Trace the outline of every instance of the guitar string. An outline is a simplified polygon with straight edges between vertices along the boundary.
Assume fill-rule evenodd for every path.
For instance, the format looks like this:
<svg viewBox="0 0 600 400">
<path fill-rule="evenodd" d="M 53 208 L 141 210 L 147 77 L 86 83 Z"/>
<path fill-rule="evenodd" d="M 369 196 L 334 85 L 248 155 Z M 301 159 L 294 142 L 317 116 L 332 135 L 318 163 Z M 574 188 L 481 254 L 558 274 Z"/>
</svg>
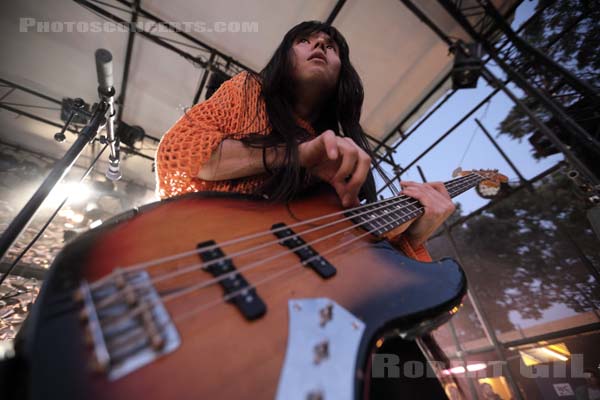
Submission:
<svg viewBox="0 0 600 400">
<path fill-rule="evenodd" d="M 403 216 L 396 220 L 390 221 L 383 226 L 372 229 L 346 242 L 340 244 L 318 255 L 316 255 L 303 262 L 298 262 L 287 268 L 260 280 L 253 285 L 249 285 L 236 291 L 212 301 L 213 302 L 205 303 L 173 318 L 173 322 L 179 323 L 188 318 L 200 312 L 228 301 L 233 298 L 243 293 L 266 283 L 303 266 L 306 262 L 324 255 L 350 244 L 390 224 L 393 224 L 405 217 Z M 114 324 L 124 319 L 132 318 L 150 308 L 150 305 L 146 305 L 142 304 L 134 309 L 129 311 L 126 316 L 120 316 L 117 320 L 109 321 L 108 324 Z M 126 345 L 130 342 L 137 341 L 140 336 L 148 336 L 142 329 L 140 332 L 132 335 L 127 339 L 121 341 L 120 346 Z M 171 322 L 164 322 L 156 325 L 156 329 L 160 331 Z M 416 210 L 412 212 L 419 212 L 422 210 Z M 462 187 L 470 186 L 467 184 Z"/>
<path fill-rule="evenodd" d="M 292 250 L 287 250 L 249 264 L 209 280 L 201 282 L 183 289 L 177 292 L 164 296 L 163 297 L 165 303 L 193 291 L 198 290 L 236 275 L 237 273 L 241 273 L 260 266 L 261 264 L 291 253 L 295 250 L 307 247 L 356 228 L 356 226 L 351 226 L 340 230 L 335 231 L 329 234 L 309 242 L 297 247 Z M 369 234 L 375 232 L 384 227 L 402 220 L 407 217 L 414 218 L 423 211 L 421 207 L 420 209 L 410 211 L 408 214 L 403 215 L 396 219 L 388 222 L 386 225 L 377 227 L 368 231 Z M 316 257 L 316 258 L 320 257 L 320 253 L 305 260 L 301 261 L 301 263 L 305 264 Z M 369 222 L 377 219 L 377 216 L 368 221 Z M 420 202 L 416 201 L 410 205 L 415 205 Z"/>
<path fill-rule="evenodd" d="M 310 229 L 287 236 L 281 239 L 278 238 L 237 252 L 225 255 L 209 261 L 190 264 L 180 267 L 173 271 L 152 278 L 148 281 L 130 285 L 127 288 L 134 289 L 143 287 L 150 283 L 154 284 L 200 269 L 205 269 L 213 265 L 221 263 L 223 261 L 228 261 L 236 257 L 257 251 L 270 246 L 280 244 L 282 240 L 288 240 L 332 226 L 348 220 L 348 218 L 334 220 L 324 225 L 320 225 Z M 109 305 L 120 298 L 122 288 L 116 292 L 100 301 L 97 306 L 102 307 Z M 378 209 L 368 210 L 352 216 L 352 218 L 367 214 Z M 275 256 L 280 256 L 290 254 L 291 250 L 287 249 L 280 253 Z M 416 205 L 418 202 L 413 202 L 395 211 L 400 211 L 412 205 Z M 364 225 L 373 221 L 377 218 L 370 219 L 362 222 Z M 293 249 L 299 250 L 311 244 L 306 244 Z M 355 229 L 358 225 L 352 225 L 349 229 Z M 390 205 L 388 204 L 379 208 L 383 208 Z M 199 252 L 193 251 L 192 255 Z M 404 217 L 408 216 L 408 214 L 401 216 Z"/>
<path fill-rule="evenodd" d="M 363 233 L 356 237 L 331 248 L 328 248 L 325 252 L 316 255 L 304 261 L 298 262 L 281 271 L 270 275 L 244 288 L 228 294 L 213 301 L 191 309 L 173 318 L 174 321 L 179 323 L 197 313 L 225 302 L 241 294 L 246 290 L 251 290 L 283 275 L 299 268 L 309 261 L 323 256 L 341 248 L 347 246 L 364 237 L 371 234 L 381 228 L 377 228 Z M 387 222 L 387 224 L 394 224 L 398 220 Z"/>
<path fill-rule="evenodd" d="M 246 292 L 279 276 L 284 272 L 288 272 L 298 267 L 311 260 L 329 253 L 341 247 L 348 245 L 361 238 L 371 234 L 382 227 L 379 227 L 365 232 L 358 236 L 346 242 L 340 244 L 306 260 L 295 263 L 284 270 L 270 275 L 254 284 L 249 284 L 243 288 L 197 307 L 184 314 L 185 316 L 191 312 L 202 311 L 203 309 L 218 305 L 238 295 Z M 133 318 L 146 310 L 151 309 L 151 305 L 142 303 L 130 310 L 125 314 L 110 318 L 102 325 L 105 331 L 112 326 Z M 225 278 L 228 273 L 201 283 L 204 285 L 193 290 L 198 290 L 213 284 Z M 163 304 L 173 300 L 187 293 L 175 293 L 176 296 L 166 299 L 164 299 L 169 296 L 162 296 Z M 242 272 L 246 270 L 248 266 L 244 266 L 233 272 Z M 385 225 L 395 223 L 403 217 L 389 222 Z M 177 322 L 181 321 L 181 315 L 173 319 Z"/>
<path fill-rule="evenodd" d="M 233 274 L 240 273 L 252 268 L 255 268 L 265 261 L 261 259 L 260 263 L 256 263 L 251 267 L 247 265 L 236 270 L 204 282 L 194 285 L 192 290 L 188 287 L 176 293 L 162 297 L 165 303 L 171 301 L 192 291 L 198 290 L 207 287 L 224 279 Z M 395 223 L 409 215 L 418 214 L 423 210 L 419 209 L 394 220 L 390 221 L 383 225 L 368 231 L 347 242 L 342 243 L 324 252 L 311 257 L 309 259 L 293 264 L 293 268 L 309 262 L 314 259 L 329 253 L 334 250 L 349 244 L 386 226 Z M 142 304 L 124 314 L 106 322 L 109 326 L 134 317 L 150 306 Z M 254 285 L 249 284 L 246 286 L 219 299 L 225 301 L 253 288 L 260 284 L 270 280 L 270 275 Z M 339 230 L 329 235 L 342 233 Z M 315 241 L 307 243 L 307 245 L 313 244 Z M 279 276 L 277 272 L 274 277 Z M 211 304 L 218 304 L 213 301 Z M 283 271 L 292 270 L 290 268 Z M 470 186 L 467 184 L 462 187 Z M 349 227 L 353 229 L 356 227 Z"/>
<path fill-rule="evenodd" d="M 410 199 L 408 196 L 402 195 L 355 207 L 357 208 L 347 209 L 306 220 L 295 223 L 286 227 L 282 227 L 272 230 L 264 231 L 237 238 L 224 242 L 206 247 L 201 250 L 196 249 L 134 264 L 120 268 L 121 270 L 134 271 L 165 263 L 189 256 L 197 254 L 201 251 L 209 251 L 214 249 L 231 245 L 248 240 L 254 239 L 263 236 L 272 234 L 287 228 L 291 229 L 299 226 L 316 222 L 323 219 L 332 217 L 370 207 L 374 205 L 381 204 L 388 202 L 399 201 Z M 466 180 L 473 178 L 479 179 L 483 177 L 479 174 L 472 172 L 467 175 L 451 180 L 446 183 L 447 186 L 460 182 L 461 179 Z M 102 278 L 89 285 L 93 288 L 103 283 L 105 279 L 109 279 L 110 275 Z M 349 216 L 346 220 L 354 218 L 356 216 Z"/>
<path fill-rule="evenodd" d="M 151 279 L 148 281 L 128 286 L 128 290 L 140 288 L 145 286 L 150 283 L 155 284 L 187 273 L 206 268 L 212 265 L 217 264 L 223 261 L 228 261 L 235 257 L 253 252 L 272 245 L 280 244 L 281 240 L 288 240 L 340 223 L 348 218 L 334 221 L 327 224 L 306 230 L 293 235 L 288 236 L 283 239 L 278 239 L 247 249 L 221 257 L 202 263 L 194 263 Z M 294 248 L 293 250 L 287 249 L 281 252 L 275 254 L 266 259 L 258 261 L 250 265 L 264 262 L 284 256 L 298 250 L 302 249 L 336 235 L 356 228 L 358 226 L 353 225 L 340 231 L 335 231 L 326 236 Z M 99 308 L 107 306 L 118 300 L 125 288 L 123 288 L 103 299 L 97 305 Z M 395 212 L 420 204 L 417 200 L 396 210 Z M 382 217 L 376 216 L 361 223 L 366 224 L 391 215 L 387 214 Z M 407 217 L 413 218 L 411 213 L 401 215 L 399 219 L 392 221 L 395 223 Z M 225 279 L 231 276 L 235 275 L 235 270 L 219 276 Z M 465 181 L 463 186 L 459 187 L 458 190 L 471 184 Z M 237 269 L 237 273 L 250 268 L 245 265 L 244 269 Z M 362 215 L 375 210 L 368 210 L 360 215 Z M 377 226 L 375 231 L 382 228 Z M 418 208 L 417 213 L 423 211 Z M 453 186 L 450 190 L 456 190 Z"/>
<path fill-rule="evenodd" d="M 282 230 L 295 228 L 303 225 L 310 224 L 323 219 L 333 217 L 342 214 L 370 207 L 374 205 L 380 204 L 381 206 L 374 209 L 369 209 L 359 214 L 350 216 L 335 221 L 337 224 L 392 205 L 397 205 L 401 202 L 412 198 L 403 195 L 350 209 L 344 210 L 302 221 L 286 226 L 267 231 L 259 232 L 202 248 L 188 251 L 147 261 L 116 269 L 119 273 L 136 271 L 140 269 L 144 269 L 189 256 L 228 246 L 252 239 L 267 235 L 271 235 Z M 479 179 L 483 177 L 475 173 L 474 173 L 457 178 L 446 183 L 447 188 L 450 190 L 455 190 L 451 185 L 466 183 L 467 181 Z M 101 278 L 90 284 L 91 289 L 99 287 L 113 276 L 113 273 Z M 207 267 L 229 258 L 240 254 L 236 254 L 214 259 L 207 263 Z M 285 239 L 292 239 L 308 232 L 304 231 L 286 237 Z M 400 211 L 415 204 L 416 203 L 412 203 L 394 211 L 395 212 Z M 279 243 L 279 239 L 272 242 Z M 468 181 L 468 186 L 472 183 Z M 391 204 L 384 204 L 387 202 Z"/>
</svg>

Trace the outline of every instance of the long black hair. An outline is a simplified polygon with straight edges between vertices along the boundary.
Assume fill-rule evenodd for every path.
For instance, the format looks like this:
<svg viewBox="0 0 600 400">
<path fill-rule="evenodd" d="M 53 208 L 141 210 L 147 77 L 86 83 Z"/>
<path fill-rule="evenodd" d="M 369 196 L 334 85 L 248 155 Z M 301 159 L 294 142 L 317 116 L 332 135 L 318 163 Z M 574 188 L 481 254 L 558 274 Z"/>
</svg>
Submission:
<svg viewBox="0 0 600 400">
<path fill-rule="evenodd" d="M 265 67 L 258 75 L 249 74 L 249 79 L 257 79 L 261 84 L 261 96 L 265 103 L 269 123 L 272 130 L 269 135 L 253 134 L 241 139 L 246 145 L 263 148 L 285 144 L 285 156 L 282 168 L 273 171 L 261 190 L 273 200 L 287 200 L 297 195 L 308 179 L 306 172 L 299 165 L 298 144 L 310 138 L 309 133 L 299 126 L 293 113 L 294 87 L 291 56 L 292 46 L 298 38 L 320 32 L 327 34 L 337 45 L 341 64 L 338 82 L 329 99 L 325 101 L 317 119 L 313 125 L 318 134 L 328 129 L 333 130 L 336 135 L 349 137 L 373 159 L 373 155 L 359 121 L 364 98 L 364 92 L 361 79 L 349 60 L 349 48 L 345 39 L 337 29 L 319 21 L 307 21 L 297 25 L 287 32 L 282 41 Z M 370 171 L 359 196 L 371 202 L 376 200 L 375 183 Z"/>
</svg>

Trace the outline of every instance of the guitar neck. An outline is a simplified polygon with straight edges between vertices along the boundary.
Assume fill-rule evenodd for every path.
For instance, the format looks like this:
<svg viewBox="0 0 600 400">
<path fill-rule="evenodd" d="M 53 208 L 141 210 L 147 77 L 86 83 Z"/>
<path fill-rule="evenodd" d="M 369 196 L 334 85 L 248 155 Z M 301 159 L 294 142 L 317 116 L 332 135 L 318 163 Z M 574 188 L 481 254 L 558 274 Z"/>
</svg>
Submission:
<svg viewBox="0 0 600 400">
<path fill-rule="evenodd" d="M 424 208 L 418 200 L 404 195 L 398 195 L 378 202 L 371 205 L 354 210 L 347 213 L 348 216 L 353 216 L 352 220 L 357 224 L 377 235 L 382 235 L 398 227 L 407 222 L 420 216 L 424 213 Z M 474 173 L 470 173 L 446 182 L 444 184 L 451 198 L 453 198 L 474 187 L 485 178 L 478 174 Z"/>
</svg>

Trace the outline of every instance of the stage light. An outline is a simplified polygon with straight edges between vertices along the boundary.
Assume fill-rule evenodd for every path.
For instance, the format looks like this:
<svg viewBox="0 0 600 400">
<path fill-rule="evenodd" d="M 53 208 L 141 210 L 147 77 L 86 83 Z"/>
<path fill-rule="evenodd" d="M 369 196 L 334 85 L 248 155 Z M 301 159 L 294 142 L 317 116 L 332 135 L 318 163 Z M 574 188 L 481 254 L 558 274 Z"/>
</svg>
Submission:
<svg viewBox="0 0 600 400">
<path fill-rule="evenodd" d="M 563 343 L 557 343 L 549 345 L 547 344 L 542 346 L 523 349 L 518 351 L 525 366 L 531 366 L 543 363 L 548 363 L 558 361 L 564 362 L 569 360 L 570 352 L 566 345 Z"/>
<path fill-rule="evenodd" d="M 79 223 L 83 222 L 84 218 L 84 215 L 82 214 L 76 213 L 70 217 L 70 220 L 75 223 Z"/>
<path fill-rule="evenodd" d="M 546 347 L 544 347 L 540 349 L 549 356 L 553 358 L 557 359 L 561 361 L 567 361 L 568 359 L 569 358 L 561 354 Z"/>
<path fill-rule="evenodd" d="M 58 213 L 59 216 L 62 217 L 67 218 L 71 218 L 75 213 L 73 210 L 65 208 L 62 208 Z"/>
<path fill-rule="evenodd" d="M 470 372 L 482 370 L 487 368 L 487 365 L 484 363 L 476 363 L 478 364 L 473 364 L 467 365 L 466 369 Z"/>
<path fill-rule="evenodd" d="M 55 186 L 46 200 L 45 205 L 51 208 L 55 208 L 64 200 L 66 196 L 69 196 L 69 203 L 80 203 L 88 199 L 91 195 L 92 191 L 87 184 L 74 182 L 61 182 Z"/>
<path fill-rule="evenodd" d="M 97 220 L 93 221 L 93 222 L 89 224 L 89 228 L 92 229 L 97 227 L 101 225 L 102 224 L 102 220 Z"/>
<path fill-rule="evenodd" d="M 462 366 L 456 366 L 458 367 L 454 367 L 447 370 L 450 374 L 461 374 L 465 372 L 465 368 Z"/>
<path fill-rule="evenodd" d="M 135 143 L 142 141 L 145 136 L 145 132 L 143 128 L 139 126 L 131 126 L 127 124 L 122 121 L 120 121 L 117 126 L 116 135 L 121 143 L 125 144 L 131 147 L 134 147 Z"/>
<path fill-rule="evenodd" d="M 477 82 L 480 76 L 483 67 L 482 56 L 483 51 L 480 43 L 474 43 L 466 44 L 462 41 L 458 41 L 450 49 L 454 54 L 454 65 L 451 73 L 453 89 L 473 88 L 477 88 Z M 456 48 L 460 47 L 465 51 L 460 51 Z"/>
<path fill-rule="evenodd" d="M 86 103 L 82 99 L 78 98 L 74 99 L 70 98 L 63 98 L 62 100 L 60 117 L 62 121 L 66 122 L 72 112 L 76 111 L 81 110 L 85 111 L 89 113 L 90 109 L 90 105 Z M 76 113 L 72 118 L 71 123 L 84 125 L 88 123 L 89 119 L 87 116 L 80 113 Z M 56 134 L 54 139 L 58 140 Z"/>
</svg>

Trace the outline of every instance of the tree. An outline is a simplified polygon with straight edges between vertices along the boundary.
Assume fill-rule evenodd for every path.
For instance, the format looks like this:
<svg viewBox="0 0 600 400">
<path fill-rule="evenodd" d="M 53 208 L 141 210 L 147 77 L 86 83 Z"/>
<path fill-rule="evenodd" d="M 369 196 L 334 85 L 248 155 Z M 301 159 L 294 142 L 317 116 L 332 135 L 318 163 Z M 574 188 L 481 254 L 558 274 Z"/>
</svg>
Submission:
<svg viewBox="0 0 600 400">
<path fill-rule="evenodd" d="M 544 10 L 523 30 L 522 37 L 531 44 L 596 88 L 600 88 L 600 54 L 597 50 L 600 40 L 600 9 L 594 1 L 578 0 L 539 0 L 535 11 Z M 593 100 L 574 91 L 561 76 L 522 54 L 511 58 L 513 66 L 531 82 L 561 105 L 570 117 L 576 121 L 596 139 L 600 139 L 600 111 Z M 533 154 L 537 159 L 559 152 L 532 123 L 529 118 L 515 105 L 499 126 L 499 132 L 520 140 L 527 136 L 534 148 Z M 571 147 L 574 153 L 593 171 L 600 177 L 600 168 L 596 162 L 598 155 L 585 145 L 571 132 L 564 130 L 556 119 L 532 97 L 526 96 L 521 99 L 567 145 Z"/>
<path fill-rule="evenodd" d="M 452 234 L 457 244 L 461 260 L 469 278 L 470 288 L 475 291 L 495 330 L 503 332 L 517 329 L 509 319 L 510 311 L 518 311 L 523 318 L 541 319 L 545 310 L 555 303 L 562 303 L 576 312 L 591 311 L 591 301 L 600 298 L 600 286 L 594 277 L 593 268 L 600 269 L 600 252 L 598 241 L 590 227 L 586 217 L 583 198 L 579 198 L 569 179 L 560 172 L 544 179 L 536 185 L 534 195 L 523 190 L 504 199 L 482 213 L 472 217 L 463 224 L 452 229 Z M 435 256 L 449 255 L 447 244 L 436 244 L 431 250 Z M 459 331 L 459 335 L 468 340 L 473 334 Z"/>
</svg>

